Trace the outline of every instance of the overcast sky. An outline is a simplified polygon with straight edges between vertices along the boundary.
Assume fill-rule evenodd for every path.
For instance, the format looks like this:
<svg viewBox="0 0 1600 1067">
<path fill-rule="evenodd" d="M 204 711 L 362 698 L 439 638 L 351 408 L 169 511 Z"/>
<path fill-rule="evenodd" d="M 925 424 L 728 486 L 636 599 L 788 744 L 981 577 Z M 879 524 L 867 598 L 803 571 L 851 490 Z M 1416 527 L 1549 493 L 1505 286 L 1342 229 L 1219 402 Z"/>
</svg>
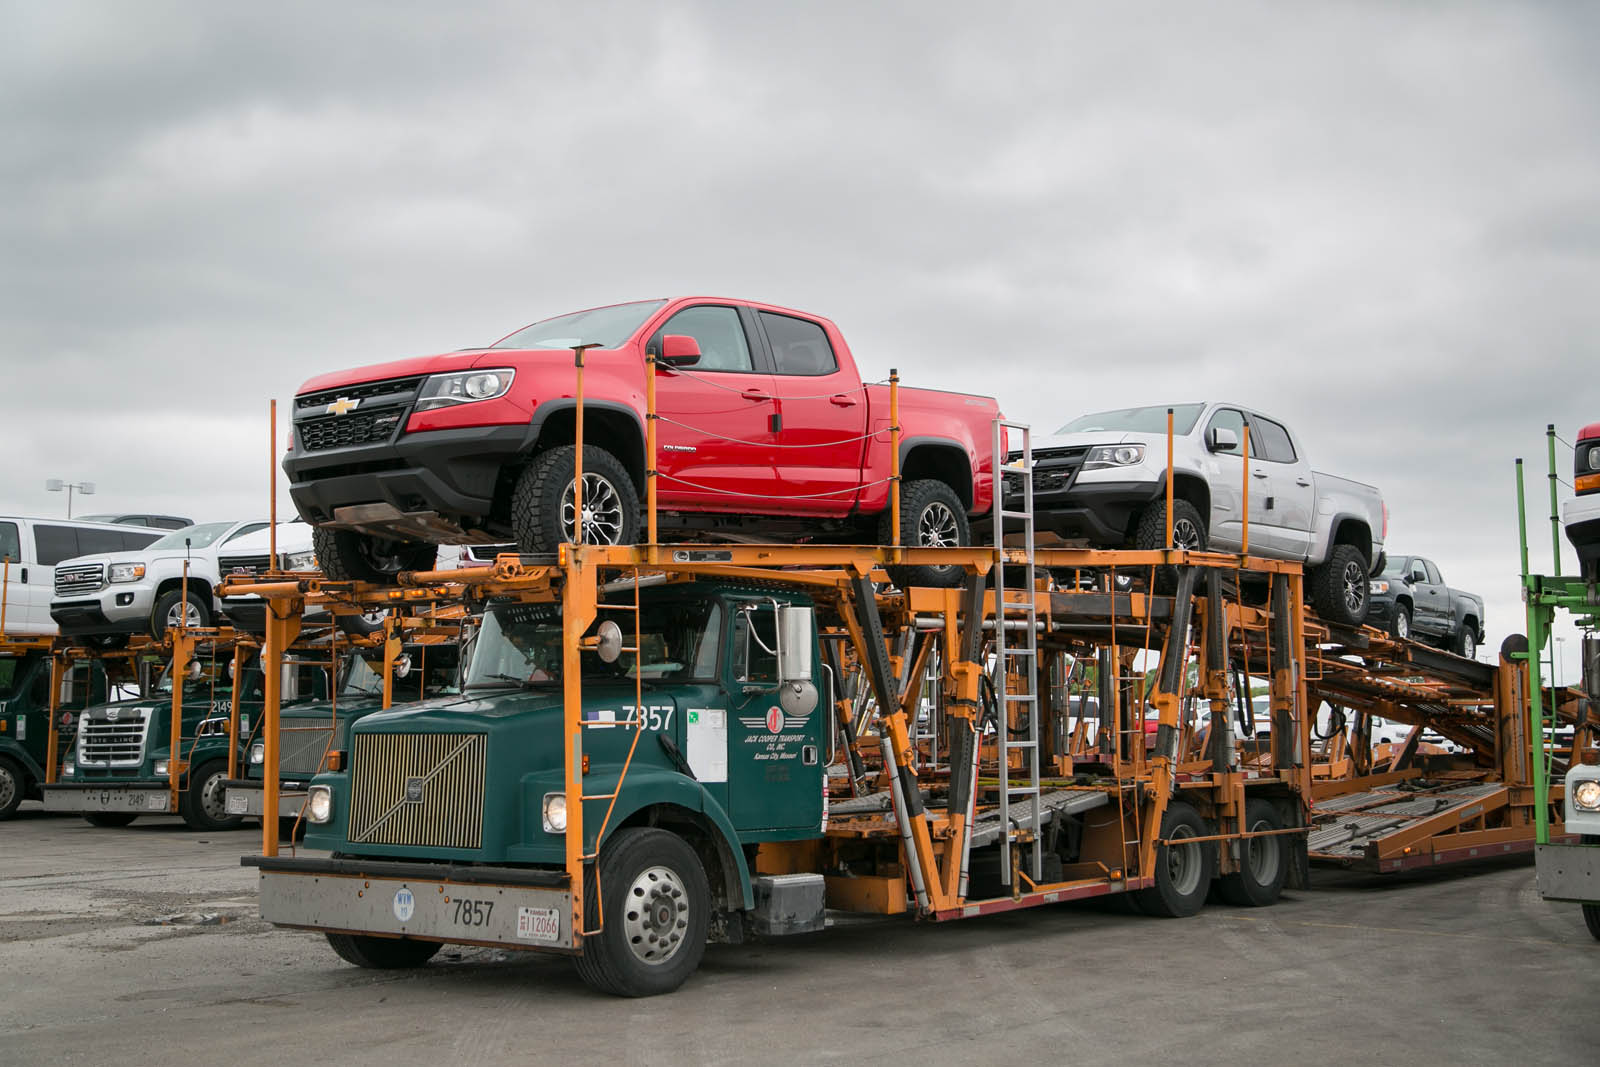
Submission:
<svg viewBox="0 0 1600 1067">
<path fill-rule="evenodd" d="M 66 502 L 44 479 L 94 480 L 100 492 L 77 509 L 175 511 L 204 521 L 266 512 L 269 406 L 316 372 L 487 343 L 534 319 L 600 303 L 688 293 L 749 297 L 825 314 L 840 324 L 868 376 L 996 395 L 1007 414 L 1045 430 L 1097 408 L 1224 397 L 1255 405 L 1294 425 L 1317 468 L 1380 485 L 1391 508 L 1390 550 L 1434 556 L 1450 581 L 1489 599 L 1489 645 L 1520 629 L 1513 457 L 1527 456 L 1544 502 L 1544 424 L 1566 437 L 1600 416 L 1594 349 L 1600 310 L 1600 8 L 1578 4 L 1018 4 L 1002 3 L 278 4 L 5 2 L 0 47 L 0 415 L 5 420 L 0 512 L 60 515 Z M 1535 566 L 1549 566 L 1549 530 L 1537 527 Z"/>
</svg>

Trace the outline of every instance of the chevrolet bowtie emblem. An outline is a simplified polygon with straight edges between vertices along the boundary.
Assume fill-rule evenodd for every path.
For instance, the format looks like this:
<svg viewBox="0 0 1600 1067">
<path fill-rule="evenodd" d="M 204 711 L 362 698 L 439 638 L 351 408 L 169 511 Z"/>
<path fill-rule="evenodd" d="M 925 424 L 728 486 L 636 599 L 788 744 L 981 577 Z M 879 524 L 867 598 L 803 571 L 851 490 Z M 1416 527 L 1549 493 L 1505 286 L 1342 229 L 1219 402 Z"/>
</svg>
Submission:
<svg viewBox="0 0 1600 1067">
<path fill-rule="evenodd" d="M 328 404 L 325 413 L 332 415 L 342 415 L 357 408 L 359 404 L 359 399 L 352 399 L 344 397 L 340 397 Z"/>
</svg>

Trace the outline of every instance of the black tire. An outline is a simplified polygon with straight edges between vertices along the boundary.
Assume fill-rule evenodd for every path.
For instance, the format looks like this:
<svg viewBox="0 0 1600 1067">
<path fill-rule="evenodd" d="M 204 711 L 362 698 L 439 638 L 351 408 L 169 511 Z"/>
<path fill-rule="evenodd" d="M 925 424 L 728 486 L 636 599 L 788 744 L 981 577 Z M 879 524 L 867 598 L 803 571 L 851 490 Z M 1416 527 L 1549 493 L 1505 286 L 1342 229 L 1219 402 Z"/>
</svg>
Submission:
<svg viewBox="0 0 1600 1067">
<path fill-rule="evenodd" d="M 1166 918 L 1191 917 L 1202 908 L 1216 872 L 1215 849 L 1213 843 L 1199 842 L 1192 844 L 1157 845 L 1154 875 L 1156 886 L 1139 891 L 1139 907 L 1147 915 Z M 1211 831 L 1205 821 L 1190 804 L 1180 801 L 1172 801 L 1161 822 L 1161 837 L 1167 840 L 1211 836 Z"/>
<path fill-rule="evenodd" d="M 1357 628 L 1365 623 L 1370 608 L 1368 563 L 1357 548 L 1347 544 L 1334 545 L 1326 563 L 1312 570 L 1309 576 L 1313 603 L 1318 614 L 1327 622 Z"/>
<path fill-rule="evenodd" d="M 186 825 L 195 830 L 210 831 L 233 829 L 243 824 L 243 816 L 227 816 L 225 808 L 225 792 L 221 783 L 226 780 L 228 767 L 226 759 L 212 759 L 191 770 L 187 788 L 182 791 L 179 802 L 179 813 Z"/>
<path fill-rule="evenodd" d="M 390 612 L 386 609 L 379 609 L 362 614 L 335 614 L 334 619 L 335 625 L 343 632 L 356 636 L 366 636 L 381 630 L 383 626 L 383 621 Z"/>
<path fill-rule="evenodd" d="M 125 827 L 133 823 L 137 817 L 136 814 L 112 812 L 93 812 L 84 814 L 85 819 L 93 826 L 104 828 L 116 828 Z"/>
<path fill-rule="evenodd" d="M 129 634 L 101 634 L 85 637 L 85 643 L 90 647 L 106 651 L 119 649 L 125 647 L 130 639 Z"/>
<path fill-rule="evenodd" d="M 279 816 L 279 841 L 299 841 L 304 839 L 308 830 L 309 820 L 293 816 Z"/>
<path fill-rule="evenodd" d="M 318 566 L 326 578 L 338 581 L 363 581 L 384 584 L 391 583 L 401 571 L 432 570 L 437 557 L 437 547 L 431 544 L 386 540 L 353 531 L 318 527 L 312 530 L 313 546 Z"/>
<path fill-rule="evenodd" d="M 519 476 L 512 501 L 512 521 L 520 552 L 532 554 L 554 553 L 572 537 L 573 517 L 567 513 L 571 506 L 576 445 L 565 445 L 537 454 Z M 639 499 L 634 483 L 619 460 L 602 448 L 585 444 L 583 461 L 584 481 L 584 543 L 634 545 L 639 539 Z"/>
<path fill-rule="evenodd" d="M 1288 873 L 1290 851 L 1285 835 L 1247 839 L 1242 843 L 1242 870 L 1217 878 L 1218 893 L 1224 901 L 1237 906 L 1264 907 L 1276 903 L 1280 896 Z M 1268 800 L 1252 799 L 1245 806 L 1245 832 L 1264 832 L 1284 829 L 1284 823 L 1276 808 Z"/>
<path fill-rule="evenodd" d="M 709 919 L 710 897 L 706 876 L 697 855 L 681 837 L 661 829 L 634 827 L 617 831 L 602 847 L 598 870 L 604 899 L 597 901 L 592 891 L 586 904 L 588 927 L 599 925 L 601 906 L 604 910 L 602 932 L 583 941 L 583 954 L 574 961 L 579 975 L 592 989 L 618 996 L 639 997 L 668 993 L 678 988 L 698 967 L 704 954 Z M 664 955 L 658 945 L 667 943 Z"/>
<path fill-rule="evenodd" d="M 1477 645 L 1475 627 L 1471 620 L 1466 620 L 1451 642 L 1451 651 L 1458 655 L 1468 659 L 1476 659 Z"/>
<path fill-rule="evenodd" d="M 900 520 L 901 543 L 907 547 L 965 547 L 971 545 L 971 531 L 965 509 L 955 491 L 945 483 L 934 479 L 921 479 L 904 483 L 900 495 Z M 941 566 L 891 566 L 886 569 L 893 583 L 902 589 L 914 586 L 948 588 L 960 586 L 965 578 L 965 568 L 954 564 Z M 878 536 L 881 544 L 891 544 L 892 534 L 889 509 L 880 518 Z"/>
<path fill-rule="evenodd" d="M 408 969 L 423 966 L 442 948 L 442 943 L 409 939 L 326 933 L 327 941 L 340 958 L 351 964 L 368 969 Z"/>
<path fill-rule="evenodd" d="M 149 632 L 158 639 L 164 637 L 169 627 L 178 625 L 180 606 L 184 599 L 184 592 L 181 586 L 176 586 L 159 596 L 153 606 L 150 619 Z M 188 618 L 190 627 L 206 627 L 212 624 L 211 596 L 191 587 L 187 595 L 188 608 L 184 611 Z"/>
<path fill-rule="evenodd" d="M 1413 635 L 1411 628 L 1412 612 L 1411 608 L 1403 604 L 1397 603 L 1391 629 L 1393 636 L 1403 640 L 1411 639 Z"/>
<path fill-rule="evenodd" d="M 7 820 L 15 814 L 28 788 L 28 778 L 22 767 L 12 759 L 0 756 L 0 821 Z"/>
<path fill-rule="evenodd" d="M 1194 504 L 1181 498 L 1175 498 L 1173 506 L 1173 539 L 1176 548 L 1194 551 L 1204 551 L 1208 546 L 1208 532 L 1205 519 Z M 1166 548 L 1167 535 L 1166 504 L 1164 496 L 1144 507 L 1135 525 L 1133 547 L 1138 550 L 1162 550 Z M 1169 594 L 1176 588 L 1177 567 L 1159 566 L 1155 573 L 1155 592 Z"/>
<path fill-rule="evenodd" d="M 1586 925 L 1590 933 L 1596 940 L 1600 940 L 1600 904 L 1587 903 L 1581 905 L 1581 911 Z"/>
</svg>

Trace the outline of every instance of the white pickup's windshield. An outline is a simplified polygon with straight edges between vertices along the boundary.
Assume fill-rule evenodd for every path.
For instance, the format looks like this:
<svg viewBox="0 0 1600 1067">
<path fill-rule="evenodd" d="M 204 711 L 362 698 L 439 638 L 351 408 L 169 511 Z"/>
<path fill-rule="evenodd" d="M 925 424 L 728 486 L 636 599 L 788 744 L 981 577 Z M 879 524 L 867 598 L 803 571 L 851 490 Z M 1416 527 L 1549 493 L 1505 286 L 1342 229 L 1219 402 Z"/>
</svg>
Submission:
<svg viewBox="0 0 1600 1067">
<path fill-rule="evenodd" d="M 1165 434 L 1167 429 L 1167 405 L 1110 410 L 1079 417 L 1062 426 L 1056 433 L 1063 434 L 1086 432 L 1129 432 L 1155 434 Z M 1186 435 L 1192 431 L 1204 408 L 1204 404 L 1184 404 L 1172 406 L 1175 435 Z"/>
<path fill-rule="evenodd" d="M 496 343 L 493 348 L 525 349 L 564 348 L 584 344 L 595 344 L 602 348 L 616 348 L 628 339 L 665 301 L 655 300 L 621 304 L 572 313 L 537 322 Z"/>
<path fill-rule="evenodd" d="M 184 549 L 186 540 L 190 549 L 198 549 L 208 547 L 235 526 L 235 523 L 227 522 L 194 525 L 168 533 L 146 547 L 157 550 Z"/>
<path fill-rule="evenodd" d="M 722 613 L 718 602 L 710 598 L 645 604 L 640 612 L 638 641 L 641 652 L 623 651 L 615 662 L 605 663 L 595 651 L 585 651 L 580 659 L 585 680 L 631 680 L 637 676 L 647 681 L 716 679 Z M 561 680 L 563 650 L 561 610 L 558 604 L 505 604 L 487 610 L 473 648 L 466 684 L 468 689 L 554 684 Z M 622 630 L 624 648 L 635 646 L 631 612 L 602 612 L 602 618 L 614 616 Z"/>
</svg>

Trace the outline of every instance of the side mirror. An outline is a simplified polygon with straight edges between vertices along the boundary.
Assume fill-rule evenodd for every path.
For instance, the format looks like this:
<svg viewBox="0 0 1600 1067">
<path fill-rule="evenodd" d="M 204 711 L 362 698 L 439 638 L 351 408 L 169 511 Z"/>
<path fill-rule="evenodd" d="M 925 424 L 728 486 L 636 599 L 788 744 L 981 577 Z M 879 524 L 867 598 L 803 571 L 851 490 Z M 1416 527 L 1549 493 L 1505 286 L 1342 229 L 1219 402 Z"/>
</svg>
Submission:
<svg viewBox="0 0 1600 1067">
<path fill-rule="evenodd" d="M 697 339 L 686 335 L 666 335 L 662 338 L 659 362 L 673 367 L 693 365 L 699 361 L 702 355 Z"/>
<path fill-rule="evenodd" d="M 616 662 L 620 655 L 623 642 L 621 627 L 615 621 L 606 620 L 597 627 L 597 642 L 595 648 L 601 661 L 608 664 Z"/>
<path fill-rule="evenodd" d="M 793 605 L 779 605 L 777 618 L 778 640 L 779 703 L 785 714 L 797 716 L 809 714 L 817 705 L 818 695 L 812 676 L 812 650 L 815 638 L 814 609 Z"/>
<path fill-rule="evenodd" d="M 1237 449 L 1239 445 L 1239 438 L 1233 430 L 1221 427 L 1214 427 L 1208 433 L 1207 447 L 1211 452 L 1225 452 Z"/>
<path fill-rule="evenodd" d="M 393 663 L 393 670 L 394 676 L 398 679 L 403 679 L 409 676 L 413 666 L 412 659 L 409 653 L 402 653 L 400 656 L 396 657 Z"/>
</svg>

